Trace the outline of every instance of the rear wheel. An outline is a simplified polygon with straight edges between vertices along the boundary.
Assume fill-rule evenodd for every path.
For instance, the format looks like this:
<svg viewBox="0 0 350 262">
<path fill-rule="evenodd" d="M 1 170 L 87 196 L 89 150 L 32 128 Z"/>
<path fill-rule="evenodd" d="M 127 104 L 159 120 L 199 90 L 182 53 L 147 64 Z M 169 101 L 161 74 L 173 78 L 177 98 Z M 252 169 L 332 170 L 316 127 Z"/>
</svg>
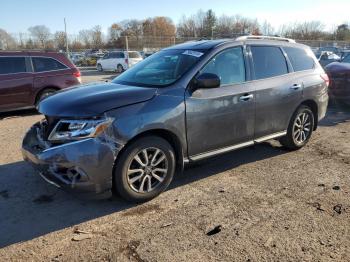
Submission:
<svg viewBox="0 0 350 262">
<path fill-rule="evenodd" d="M 114 176 L 114 185 L 120 195 L 126 200 L 134 202 L 142 202 L 147 201 L 155 197 L 165 190 L 172 181 L 175 171 L 175 156 L 174 151 L 170 144 L 165 140 L 159 137 L 152 136 L 148 136 L 139 139 L 128 146 L 118 159 L 116 165 Z"/>
<path fill-rule="evenodd" d="M 294 114 L 291 120 L 287 131 L 287 135 L 280 140 L 281 144 L 287 148 L 292 150 L 296 150 L 301 148 L 307 144 L 311 137 L 314 127 L 314 117 L 313 113 L 309 107 L 303 105 L 299 107 L 297 111 Z"/>
<path fill-rule="evenodd" d="M 117 73 L 122 73 L 124 70 L 123 66 L 120 64 L 117 65 L 117 71 L 116 69 Z"/>
<path fill-rule="evenodd" d="M 40 101 L 41 101 L 47 97 L 55 93 L 56 91 L 57 93 L 57 90 L 53 88 L 47 88 L 40 92 L 41 93 L 37 96 L 35 106 L 37 107 L 39 105 Z"/>
<path fill-rule="evenodd" d="M 100 73 L 101 71 L 102 73 L 103 69 L 101 64 L 97 64 L 97 69 Z"/>
</svg>

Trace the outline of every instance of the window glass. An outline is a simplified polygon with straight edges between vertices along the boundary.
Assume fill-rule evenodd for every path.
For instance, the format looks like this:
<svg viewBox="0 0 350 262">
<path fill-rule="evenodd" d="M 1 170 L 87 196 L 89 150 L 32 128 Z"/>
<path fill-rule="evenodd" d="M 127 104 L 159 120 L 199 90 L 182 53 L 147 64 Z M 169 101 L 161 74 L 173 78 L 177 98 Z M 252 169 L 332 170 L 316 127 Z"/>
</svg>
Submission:
<svg viewBox="0 0 350 262">
<path fill-rule="evenodd" d="M 54 59 L 50 58 L 38 57 L 33 57 L 32 59 L 35 72 L 40 72 L 58 70 L 67 68 L 66 66 L 59 62 Z"/>
<path fill-rule="evenodd" d="M 191 50 L 172 49 L 160 51 L 154 54 L 147 59 L 142 61 L 126 71 L 114 79 L 113 82 L 118 84 L 142 86 L 147 87 L 152 87 L 156 86 L 159 87 L 166 86 L 173 83 L 180 78 L 199 61 L 204 53 L 200 50 Z"/>
<path fill-rule="evenodd" d="M 25 72 L 27 71 L 26 68 L 25 58 L 23 57 L 0 57 L 0 74 L 9 74 Z"/>
<path fill-rule="evenodd" d="M 255 75 L 255 79 L 261 79 L 268 78 L 281 75 L 288 73 L 287 64 L 284 55 L 279 47 L 261 46 L 252 46 L 251 49 L 253 60 Z"/>
<path fill-rule="evenodd" d="M 212 73 L 218 75 L 221 81 L 221 85 L 225 85 L 241 83 L 245 81 L 245 66 L 242 48 L 240 47 L 234 47 L 236 48 L 231 48 L 222 52 L 218 54 L 212 59 L 210 61 L 201 71 L 201 73 Z"/>
<path fill-rule="evenodd" d="M 307 53 L 304 49 L 292 47 L 284 47 L 285 52 L 286 52 L 293 67 L 294 71 L 302 71 L 312 69 L 314 68 L 314 59 L 309 55 Z"/>
<path fill-rule="evenodd" d="M 350 63 L 350 54 L 348 54 L 343 60 L 342 62 L 346 63 Z"/>
<path fill-rule="evenodd" d="M 124 58 L 125 57 L 124 54 L 125 53 L 119 52 L 117 58 Z"/>
<path fill-rule="evenodd" d="M 129 58 L 141 58 L 141 56 L 139 52 L 128 52 Z"/>
</svg>

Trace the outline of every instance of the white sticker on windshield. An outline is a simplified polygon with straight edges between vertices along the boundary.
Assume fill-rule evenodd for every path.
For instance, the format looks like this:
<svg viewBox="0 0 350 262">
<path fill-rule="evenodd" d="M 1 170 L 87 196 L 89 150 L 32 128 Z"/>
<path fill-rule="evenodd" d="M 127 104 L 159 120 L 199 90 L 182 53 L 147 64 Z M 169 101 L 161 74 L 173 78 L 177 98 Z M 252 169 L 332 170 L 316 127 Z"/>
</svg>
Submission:
<svg viewBox="0 0 350 262">
<path fill-rule="evenodd" d="M 204 53 L 196 51 L 191 50 L 187 50 L 185 51 L 181 54 L 193 56 L 199 58 L 197 57 L 201 57 Z"/>
</svg>

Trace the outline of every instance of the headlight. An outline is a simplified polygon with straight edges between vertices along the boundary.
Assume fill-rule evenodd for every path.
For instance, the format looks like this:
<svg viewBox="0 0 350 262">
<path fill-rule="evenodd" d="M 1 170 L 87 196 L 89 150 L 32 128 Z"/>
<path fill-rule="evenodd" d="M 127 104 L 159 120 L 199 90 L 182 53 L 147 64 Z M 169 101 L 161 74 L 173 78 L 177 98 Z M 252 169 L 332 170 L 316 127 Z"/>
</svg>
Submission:
<svg viewBox="0 0 350 262">
<path fill-rule="evenodd" d="M 50 134 L 48 140 L 53 142 L 64 141 L 69 141 L 80 140 L 85 138 L 96 137 L 104 131 L 109 127 L 113 120 L 114 119 L 108 118 L 107 119 L 91 120 L 60 120 L 56 125 L 52 132 Z"/>
</svg>

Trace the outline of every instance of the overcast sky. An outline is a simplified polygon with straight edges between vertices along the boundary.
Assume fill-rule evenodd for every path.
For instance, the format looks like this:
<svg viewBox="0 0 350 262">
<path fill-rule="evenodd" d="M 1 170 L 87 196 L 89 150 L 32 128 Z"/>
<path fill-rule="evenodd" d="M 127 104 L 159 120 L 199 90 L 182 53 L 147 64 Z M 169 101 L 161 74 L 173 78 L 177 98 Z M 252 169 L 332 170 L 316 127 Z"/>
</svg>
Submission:
<svg viewBox="0 0 350 262">
<path fill-rule="evenodd" d="M 66 17 L 68 25 L 68 32 L 71 34 L 76 34 L 82 29 L 88 29 L 96 25 L 101 25 L 105 32 L 112 23 L 127 19 L 142 19 L 155 16 L 169 16 L 176 24 L 183 15 L 190 15 L 195 13 L 200 9 L 204 10 L 211 9 L 218 15 L 224 14 L 229 15 L 239 14 L 247 17 L 256 18 L 260 21 L 268 20 L 276 29 L 282 24 L 312 20 L 318 20 L 324 23 L 327 29 L 332 29 L 335 25 L 350 21 L 350 0 L 319 0 L 315 1 L 309 0 L 292 0 L 288 1 L 278 0 L 263 1 L 253 0 L 168 0 L 99 0 L 37 0 L 33 1 L 19 0 L 0 0 L 0 27 L 11 33 L 26 32 L 29 26 L 45 24 L 53 32 L 64 29 L 63 18 Z"/>
</svg>

